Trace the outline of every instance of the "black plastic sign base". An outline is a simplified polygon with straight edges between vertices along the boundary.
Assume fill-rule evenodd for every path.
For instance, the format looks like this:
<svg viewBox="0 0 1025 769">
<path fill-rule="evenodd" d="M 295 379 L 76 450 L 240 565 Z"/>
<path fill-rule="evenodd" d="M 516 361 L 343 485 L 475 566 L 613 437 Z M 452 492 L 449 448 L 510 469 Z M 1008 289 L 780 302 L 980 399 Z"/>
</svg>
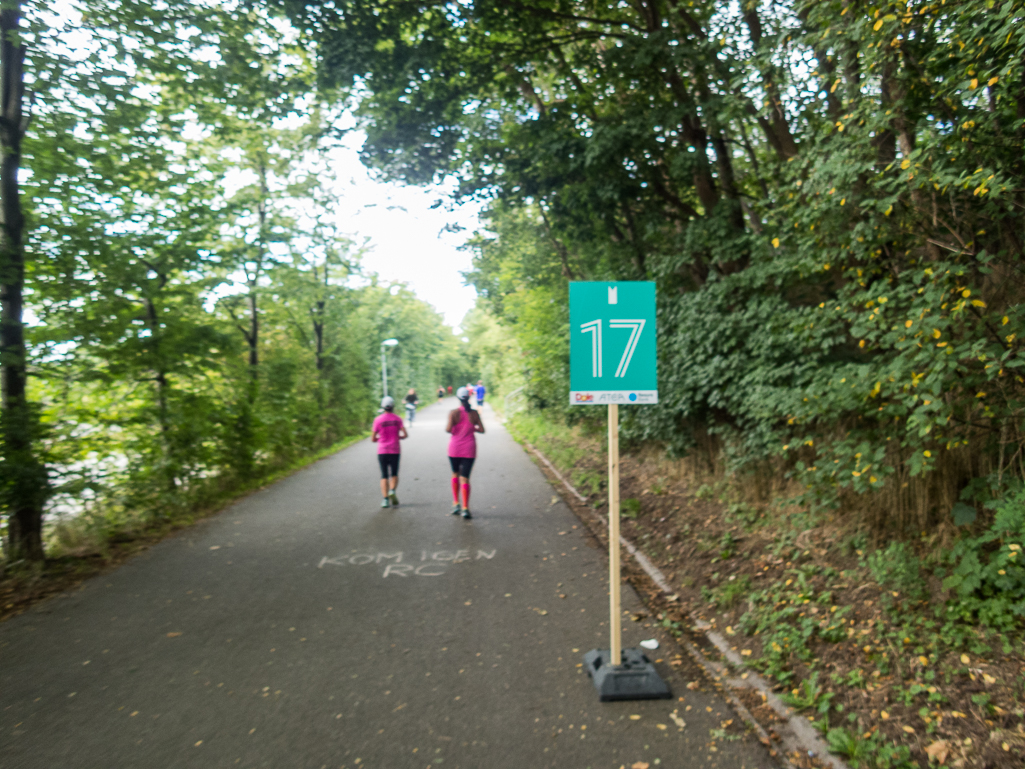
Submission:
<svg viewBox="0 0 1025 769">
<path fill-rule="evenodd" d="M 622 664 L 618 666 L 609 665 L 610 650 L 592 650 L 584 655 L 585 666 L 599 693 L 600 701 L 604 702 L 622 700 L 664 699 L 673 697 L 669 687 L 660 677 L 651 662 L 641 650 L 634 648 L 622 650 Z"/>
</svg>

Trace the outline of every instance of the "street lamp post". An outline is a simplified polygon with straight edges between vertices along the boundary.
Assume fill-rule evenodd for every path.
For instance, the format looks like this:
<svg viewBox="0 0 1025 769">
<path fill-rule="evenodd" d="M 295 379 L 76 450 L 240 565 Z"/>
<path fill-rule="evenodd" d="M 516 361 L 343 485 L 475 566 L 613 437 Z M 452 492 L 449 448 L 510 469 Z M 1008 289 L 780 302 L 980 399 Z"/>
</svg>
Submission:
<svg viewBox="0 0 1025 769">
<path fill-rule="evenodd" d="M 392 338 L 381 341 L 382 380 L 383 392 L 383 397 L 388 395 L 386 353 L 385 347 L 393 347 L 399 343 L 397 339 Z"/>
</svg>

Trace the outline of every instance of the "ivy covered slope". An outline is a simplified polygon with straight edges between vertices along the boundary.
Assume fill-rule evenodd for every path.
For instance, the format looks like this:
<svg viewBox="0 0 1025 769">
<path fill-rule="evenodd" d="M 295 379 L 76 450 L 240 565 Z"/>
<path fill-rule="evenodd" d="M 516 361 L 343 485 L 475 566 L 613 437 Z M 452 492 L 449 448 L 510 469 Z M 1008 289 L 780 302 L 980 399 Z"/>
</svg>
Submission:
<svg viewBox="0 0 1025 769">
<path fill-rule="evenodd" d="M 369 136 L 364 159 L 396 178 L 417 182 L 455 173 L 463 193 L 490 199 L 489 229 L 478 237 L 473 281 L 499 319 L 511 326 L 525 354 L 526 377 L 535 403 L 564 409 L 567 371 L 566 281 L 576 279 L 655 279 L 659 287 L 660 403 L 627 421 L 628 433 L 685 452 L 708 437 L 737 470 L 765 463 L 791 471 L 811 505 L 842 508 L 877 528 L 912 533 L 969 522 L 1025 475 L 1023 419 L 1022 286 L 1025 6 L 1020 2 L 743 2 L 644 0 L 631 4 L 556 0 L 447 4 L 284 1 L 283 6 L 320 52 L 321 82 L 358 93 Z"/>
<path fill-rule="evenodd" d="M 326 154 L 334 140 L 325 127 L 338 109 L 316 88 L 314 66 L 293 31 L 263 11 L 179 2 L 156 9 L 149 3 L 89 1 L 52 15 L 43 4 L 25 8 L 26 81 L 36 97 L 24 139 L 20 196 L 25 210 L 24 330 L 32 442 L 14 451 L 15 401 L 5 396 L 0 471 L 6 562 L 67 552 L 91 553 L 109 539 L 208 505 L 367 428 L 380 396 L 379 342 L 393 336 L 400 344 L 388 354 L 392 387 L 430 389 L 445 375 L 461 380 L 460 343 L 435 311 L 402 286 L 383 285 L 359 266 L 363 247 L 345 236 Z M 16 368 L 19 359 L 4 349 L 4 372 Z M 26 514 L 26 526 L 14 526 L 16 509 Z"/>
</svg>

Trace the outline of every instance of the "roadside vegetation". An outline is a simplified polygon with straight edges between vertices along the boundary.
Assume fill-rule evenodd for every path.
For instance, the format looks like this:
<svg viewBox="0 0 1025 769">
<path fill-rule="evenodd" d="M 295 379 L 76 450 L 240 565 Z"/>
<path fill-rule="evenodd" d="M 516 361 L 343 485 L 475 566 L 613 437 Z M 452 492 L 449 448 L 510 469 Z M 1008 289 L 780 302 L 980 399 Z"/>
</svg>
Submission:
<svg viewBox="0 0 1025 769">
<path fill-rule="evenodd" d="M 1017 608 L 1025 596 L 1020 561 L 1025 543 L 1025 500 L 1013 497 L 996 506 L 992 524 L 979 535 L 944 544 L 935 533 L 923 532 L 914 540 L 872 544 L 866 532 L 853 533 L 838 514 L 813 519 L 772 480 L 747 478 L 745 484 L 695 459 L 671 459 L 652 446 L 636 446 L 621 458 L 622 531 L 667 575 L 676 596 L 652 596 L 657 618 L 670 632 L 692 635 L 702 621 L 726 638 L 748 666 L 774 683 L 786 703 L 815 723 L 833 750 L 855 767 L 961 766 L 1018 767 L 1025 758 L 1025 639 Z M 517 439 L 537 447 L 585 497 L 594 514 L 583 516 L 600 537 L 607 509 L 604 432 L 591 426 L 562 426 L 535 412 L 519 412 L 506 423 Z M 771 734 L 777 715 L 751 690 L 737 692 Z"/>
<path fill-rule="evenodd" d="M 360 266 L 366 248 L 345 233 L 329 154 L 338 146 L 341 106 L 317 90 L 315 62 L 305 55 L 297 35 L 266 9 L 211 3 L 84 2 L 21 5 L 22 18 L 4 11 L 4 40 L 16 38 L 12 18 L 25 34 L 12 54 L 26 57 L 22 83 L 15 68 L 0 68 L 25 112 L 18 155 L 2 130 L 5 154 L 22 165 L 3 192 L 4 205 L 19 203 L 25 214 L 17 235 L 8 208 L 2 256 L 4 393 L 0 435 L 1 613 L 17 611 L 31 596 L 71 576 L 90 573 L 122 552 L 187 522 L 365 432 L 381 398 L 380 341 L 395 337 L 399 344 L 387 351 L 391 392 L 466 380 L 461 340 L 404 285 L 384 283 Z"/>
</svg>

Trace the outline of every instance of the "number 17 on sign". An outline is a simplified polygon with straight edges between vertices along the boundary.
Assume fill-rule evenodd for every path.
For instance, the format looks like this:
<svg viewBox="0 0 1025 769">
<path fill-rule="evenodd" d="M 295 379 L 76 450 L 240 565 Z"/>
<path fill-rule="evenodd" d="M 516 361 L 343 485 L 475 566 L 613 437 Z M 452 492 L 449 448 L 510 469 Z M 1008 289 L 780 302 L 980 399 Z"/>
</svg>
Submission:
<svg viewBox="0 0 1025 769">
<path fill-rule="evenodd" d="M 585 663 L 602 701 L 662 698 L 671 696 L 669 689 L 639 649 L 621 649 L 619 451 L 618 436 L 619 404 L 656 404 L 658 399 L 657 384 L 655 322 L 655 284 L 651 282 L 570 282 L 570 405 L 606 405 L 608 409 L 609 578 L 610 612 L 610 649 L 592 650 L 585 655 Z M 604 364 L 605 357 L 618 363 L 611 373 Z"/>
</svg>

